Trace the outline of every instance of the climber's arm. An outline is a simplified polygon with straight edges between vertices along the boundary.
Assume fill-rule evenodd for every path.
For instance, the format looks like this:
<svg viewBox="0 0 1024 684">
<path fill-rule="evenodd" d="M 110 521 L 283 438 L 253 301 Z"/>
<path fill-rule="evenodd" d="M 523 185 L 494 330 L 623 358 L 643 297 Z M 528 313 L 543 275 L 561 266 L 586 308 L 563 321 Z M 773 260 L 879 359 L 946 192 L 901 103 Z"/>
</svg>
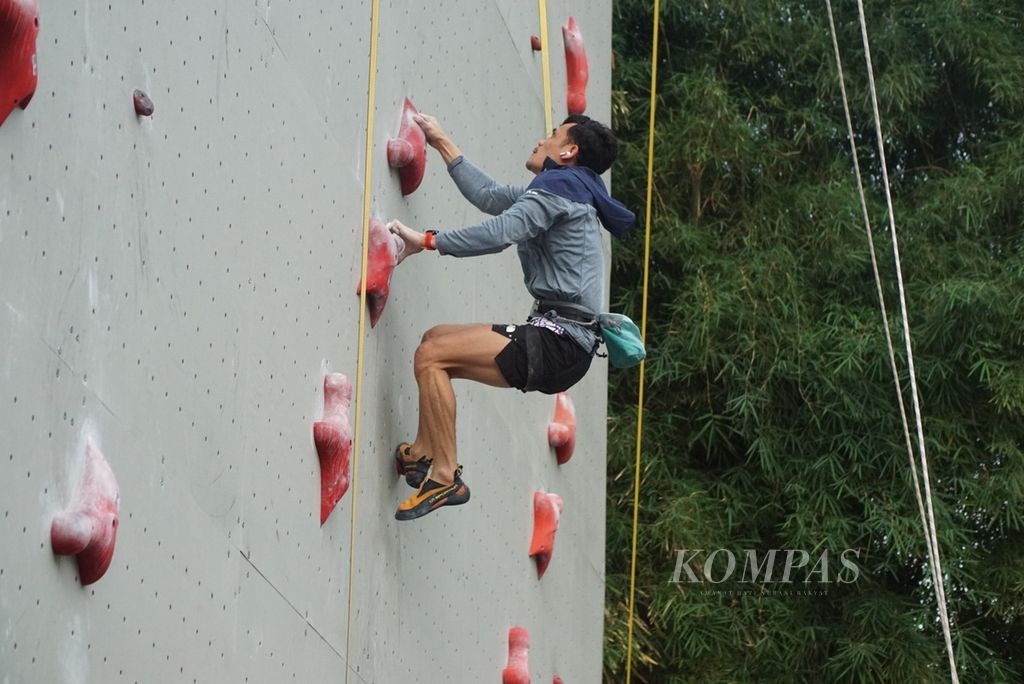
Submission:
<svg viewBox="0 0 1024 684">
<path fill-rule="evenodd" d="M 499 252 L 514 244 L 520 243 L 535 237 L 560 221 L 569 209 L 569 201 L 542 190 L 529 190 L 507 210 L 496 216 L 477 224 L 454 230 L 440 232 L 430 236 L 411 229 L 395 220 L 388 224 L 389 230 L 403 240 L 405 247 L 398 258 L 398 264 L 405 258 L 422 250 L 434 248 L 441 254 L 459 257 L 475 256 Z"/>
<path fill-rule="evenodd" d="M 419 113 L 414 119 L 421 127 L 428 143 L 440 153 L 447 166 L 449 172 L 463 196 L 481 211 L 493 215 L 497 215 L 511 207 L 525 191 L 525 186 L 513 186 L 500 184 L 483 171 L 465 159 L 460 150 L 443 130 L 435 117 Z"/>
</svg>

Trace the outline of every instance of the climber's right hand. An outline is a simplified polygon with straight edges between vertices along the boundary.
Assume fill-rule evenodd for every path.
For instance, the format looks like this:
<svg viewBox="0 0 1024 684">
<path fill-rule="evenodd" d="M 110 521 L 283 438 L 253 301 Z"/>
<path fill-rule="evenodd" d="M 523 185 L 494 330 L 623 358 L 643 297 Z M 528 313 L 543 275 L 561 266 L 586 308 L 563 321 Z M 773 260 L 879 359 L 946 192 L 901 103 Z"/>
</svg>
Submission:
<svg viewBox="0 0 1024 684">
<path fill-rule="evenodd" d="M 437 118 L 433 116 L 421 113 L 417 113 L 413 118 L 423 131 L 427 143 L 436 148 L 439 144 L 448 139 Z"/>
<path fill-rule="evenodd" d="M 426 140 L 441 156 L 446 165 L 450 163 L 462 154 L 460 150 L 444 131 L 435 117 L 426 114 L 418 113 L 413 118 L 423 131 Z"/>
</svg>

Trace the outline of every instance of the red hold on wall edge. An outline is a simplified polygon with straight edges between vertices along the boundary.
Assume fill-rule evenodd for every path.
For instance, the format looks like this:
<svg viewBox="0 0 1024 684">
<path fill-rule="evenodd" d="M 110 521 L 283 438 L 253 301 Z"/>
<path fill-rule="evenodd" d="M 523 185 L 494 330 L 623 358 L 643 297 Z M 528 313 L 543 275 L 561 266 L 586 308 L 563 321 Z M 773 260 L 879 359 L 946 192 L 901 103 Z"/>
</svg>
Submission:
<svg viewBox="0 0 1024 684">
<path fill-rule="evenodd" d="M 537 491 L 534 495 L 534 529 L 529 554 L 536 562 L 538 579 L 542 578 L 550 562 L 553 551 L 556 533 L 558 529 L 560 517 L 564 507 L 561 497 L 556 494 Z"/>
<path fill-rule="evenodd" d="M 345 375 L 338 373 L 328 373 L 324 379 L 324 412 L 322 420 L 314 423 L 313 428 L 314 441 L 319 459 L 321 474 L 321 493 L 320 522 L 322 526 L 338 502 L 348 490 L 350 482 L 350 457 L 353 439 L 349 416 L 349 411 L 352 395 L 352 385 Z"/>
<path fill-rule="evenodd" d="M 563 40 L 565 48 L 567 85 L 567 110 L 570 115 L 583 114 L 587 106 L 586 97 L 586 90 L 589 74 L 587 57 L 582 36 L 574 18 L 570 16 L 566 25 L 562 27 Z"/>
<path fill-rule="evenodd" d="M 119 516 L 119 489 L 115 478 L 101 451 L 91 440 L 87 440 L 81 480 L 70 505 L 53 519 L 51 526 L 51 544 L 55 554 L 76 556 L 82 585 L 89 585 L 100 579 L 108 569 L 114 552 Z"/>
<path fill-rule="evenodd" d="M 519 627 L 514 627 L 509 630 L 508 638 L 509 648 L 508 662 L 502 673 L 502 684 L 530 684 L 530 678 L 528 658 L 530 639 L 529 634 L 526 629 Z"/>
<path fill-rule="evenodd" d="M 549 445 L 555 449 L 557 464 L 562 465 L 569 461 L 573 455 L 576 442 L 576 417 L 573 402 L 567 393 L 561 392 L 556 395 L 556 406 L 554 416 L 548 427 L 548 437 Z"/>
<path fill-rule="evenodd" d="M 36 90 L 38 77 L 36 42 L 39 31 L 39 16 L 37 0 L 0 0 L 0 126 L 16 106 L 26 109 Z"/>
</svg>

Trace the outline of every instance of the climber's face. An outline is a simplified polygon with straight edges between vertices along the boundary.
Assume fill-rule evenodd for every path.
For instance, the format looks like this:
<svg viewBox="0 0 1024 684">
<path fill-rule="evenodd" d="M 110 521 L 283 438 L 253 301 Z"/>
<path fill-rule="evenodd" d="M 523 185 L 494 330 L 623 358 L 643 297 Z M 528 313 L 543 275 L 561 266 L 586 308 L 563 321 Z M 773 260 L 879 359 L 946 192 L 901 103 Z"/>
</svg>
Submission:
<svg viewBox="0 0 1024 684">
<path fill-rule="evenodd" d="M 535 174 L 539 173 L 543 168 L 544 160 L 549 157 L 563 166 L 575 164 L 575 160 L 578 150 L 578 146 L 568 140 L 567 130 L 576 124 L 568 123 L 555 128 L 550 136 L 538 141 L 526 163 L 526 167 Z"/>
</svg>

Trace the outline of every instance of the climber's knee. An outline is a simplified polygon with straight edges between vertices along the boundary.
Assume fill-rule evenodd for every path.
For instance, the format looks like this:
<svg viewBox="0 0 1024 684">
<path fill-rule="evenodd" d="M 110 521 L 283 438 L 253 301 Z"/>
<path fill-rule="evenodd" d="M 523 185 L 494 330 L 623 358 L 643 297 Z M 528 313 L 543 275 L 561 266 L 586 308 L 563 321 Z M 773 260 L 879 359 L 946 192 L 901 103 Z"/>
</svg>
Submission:
<svg viewBox="0 0 1024 684">
<path fill-rule="evenodd" d="M 435 340 L 430 337 L 430 331 L 426 331 L 420 344 L 416 349 L 414 355 L 414 374 L 418 378 L 436 366 L 439 360 L 439 346 Z"/>
</svg>

